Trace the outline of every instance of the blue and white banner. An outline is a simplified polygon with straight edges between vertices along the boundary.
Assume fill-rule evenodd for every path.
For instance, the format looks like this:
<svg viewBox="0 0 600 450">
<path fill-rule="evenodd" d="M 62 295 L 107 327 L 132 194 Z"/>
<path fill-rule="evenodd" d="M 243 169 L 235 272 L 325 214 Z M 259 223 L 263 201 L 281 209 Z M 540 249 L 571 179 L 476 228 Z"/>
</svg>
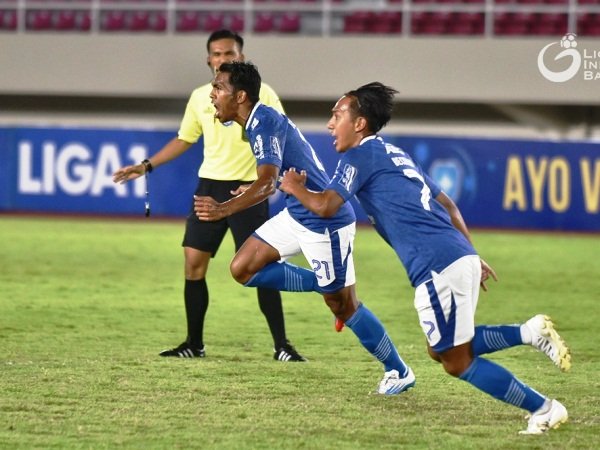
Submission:
<svg viewBox="0 0 600 450">
<path fill-rule="evenodd" d="M 385 136 L 387 140 L 409 152 L 458 204 L 468 224 L 473 227 L 600 231 L 600 144 L 587 142 L 482 139 L 396 135 Z M 153 154 L 176 135 L 175 131 L 67 128 L 13 128 L 0 128 L 0 211 L 65 212 L 69 213 L 143 215 L 147 181 L 143 177 L 123 185 L 112 183 L 112 173 L 123 165 L 134 164 Z M 197 171 L 202 159 L 202 145 L 201 141 L 179 158 L 159 168 L 149 176 L 149 191 L 152 213 L 161 216 L 183 216 L 188 213 L 197 179 Z M 327 133 L 305 133 L 331 175 L 339 159 Z M 279 192 L 271 200 L 273 212 L 282 207 L 284 195 Z M 354 203 L 360 221 L 366 222 L 366 217 L 358 204 Z"/>
</svg>

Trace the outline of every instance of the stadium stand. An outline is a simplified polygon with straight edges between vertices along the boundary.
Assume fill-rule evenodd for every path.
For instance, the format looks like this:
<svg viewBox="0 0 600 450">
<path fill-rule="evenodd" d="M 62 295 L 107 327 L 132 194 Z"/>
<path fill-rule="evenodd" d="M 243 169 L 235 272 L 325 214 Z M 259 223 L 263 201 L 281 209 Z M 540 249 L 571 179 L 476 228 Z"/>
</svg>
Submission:
<svg viewBox="0 0 600 450">
<path fill-rule="evenodd" d="M 191 32 L 204 33 L 226 26 L 241 32 L 270 33 L 335 35 L 340 34 L 400 34 L 404 36 L 449 35 L 476 36 L 544 36 L 572 32 L 582 36 L 600 36 L 600 0 L 373 0 L 369 2 L 353 0 L 132 0 L 79 0 L 75 2 L 63 0 L 0 0 L 0 30 L 7 32 L 71 31 L 88 32 Z"/>
</svg>

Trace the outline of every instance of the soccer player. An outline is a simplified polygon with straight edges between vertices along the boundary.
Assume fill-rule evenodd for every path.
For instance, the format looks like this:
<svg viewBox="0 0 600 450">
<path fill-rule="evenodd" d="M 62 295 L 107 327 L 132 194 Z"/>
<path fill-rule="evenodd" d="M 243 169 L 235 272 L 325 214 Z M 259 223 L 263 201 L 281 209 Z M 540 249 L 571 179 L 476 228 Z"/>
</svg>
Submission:
<svg viewBox="0 0 600 450">
<path fill-rule="evenodd" d="M 155 168 L 172 160 L 185 152 L 204 135 L 204 149 L 203 160 L 198 173 L 199 178 L 196 195 L 211 195 L 222 202 L 236 195 L 256 179 L 256 162 L 243 137 L 242 127 L 235 123 L 220 123 L 214 119 L 215 110 L 210 101 L 211 84 L 207 83 L 193 91 L 188 102 L 177 137 L 173 139 L 158 152 L 143 163 L 122 168 L 114 174 L 114 182 L 123 182 L 134 179 Z M 203 222 L 198 220 L 192 209 L 187 219 L 183 243 L 185 263 L 185 276 L 184 297 L 187 325 L 187 338 L 179 346 L 160 352 L 161 357 L 206 357 L 203 335 L 204 322 L 209 303 L 209 293 L 206 278 L 210 259 L 214 257 L 228 229 L 230 228 L 237 250 L 253 231 L 269 218 L 268 201 L 263 201 L 248 209 L 216 222 Z M 274 359 L 281 361 L 307 361 L 295 349 L 287 339 L 281 297 L 276 290 L 259 288 L 257 292 L 259 306 L 267 321 L 274 343 Z M 243 47 L 243 37 L 229 30 L 220 30 L 212 33 L 207 40 L 207 64 L 214 76 L 222 63 L 237 60 L 244 60 Z M 267 84 L 263 84 L 260 93 L 261 101 L 282 112 L 283 108 L 277 94 Z"/>
<path fill-rule="evenodd" d="M 384 365 L 385 373 L 376 392 L 383 394 L 398 394 L 415 385 L 415 377 L 412 371 L 402 360 L 379 319 L 356 297 L 354 268 L 352 254 L 353 240 L 355 233 L 355 214 L 350 204 L 342 205 L 326 219 L 307 210 L 295 198 L 287 196 L 285 209 L 261 226 L 242 246 L 231 263 L 231 271 L 234 278 L 245 286 L 270 288 L 288 291 L 314 291 L 322 293 L 324 300 L 336 317 L 342 320 L 356 335 L 363 346 Z M 235 62 L 221 65 L 213 81 L 213 88 L 210 95 L 216 110 L 215 117 L 221 122 L 235 121 L 243 126 L 257 161 L 258 178 L 241 194 L 225 202 L 219 202 L 208 196 L 196 196 L 195 211 L 201 220 L 220 220 L 263 201 L 275 192 L 280 171 L 298 166 L 310 174 L 308 188 L 320 191 L 328 185 L 329 179 L 316 153 L 291 120 L 276 110 L 258 101 L 261 78 L 255 66 L 249 63 Z M 287 263 L 286 259 L 302 252 L 312 267 L 312 271 Z"/>
<path fill-rule="evenodd" d="M 395 251 L 405 267 L 412 285 L 416 288 L 414 302 L 422 328 L 426 336 L 430 356 L 442 364 L 447 373 L 467 382 L 497 399 L 529 411 L 531 415 L 525 434 L 540 434 L 567 421 L 567 410 L 560 402 L 545 397 L 519 380 L 506 369 L 480 356 L 516 345 L 529 344 L 542 351 L 562 370 L 570 369 L 570 352 L 547 316 L 537 315 L 521 325 L 475 326 L 474 319 L 480 284 L 485 291 L 485 282 L 490 276 L 497 280 L 493 269 L 480 258 L 472 245 L 467 227 L 456 205 L 403 150 L 385 142 L 377 133 L 390 120 L 395 90 L 376 81 L 347 93 L 335 104 L 327 126 L 335 140 L 335 150 L 342 154 L 333 178 L 325 190 L 316 193 L 309 183 L 311 174 L 291 168 L 283 176 L 280 189 L 296 198 L 309 210 L 322 217 L 333 217 L 355 194 L 376 230 Z"/>
</svg>

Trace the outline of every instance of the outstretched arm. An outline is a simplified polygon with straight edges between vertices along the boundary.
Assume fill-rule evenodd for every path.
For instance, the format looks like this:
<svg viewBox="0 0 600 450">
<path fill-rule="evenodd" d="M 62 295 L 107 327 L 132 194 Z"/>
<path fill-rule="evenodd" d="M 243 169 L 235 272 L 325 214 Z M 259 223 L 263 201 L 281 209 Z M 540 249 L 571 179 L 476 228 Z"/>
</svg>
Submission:
<svg viewBox="0 0 600 450">
<path fill-rule="evenodd" d="M 442 192 L 435 199 L 442 204 L 449 214 L 453 225 L 472 243 L 469 231 L 465 222 L 459 209 L 452 199 Z M 480 284 L 483 290 L 487 292 L 487 288 L 485 281 L 489 279 L 490 275 L 496 282 L 498 280 L 495 272 L 492 267 L 487 264 L 482 258 L 481 260 L 481 265 L 482 271 Z"/>
<path fill-rule="evenodd" d="M 302 204 L 306 208 L 321 217 L 329 218 L 336 214 L 345 201 L 338 193 L 333 190 L 326 190 L 322 192 L 316 192 L 310 191 L 305 187 L 306 177 L 306 172 L 302 170 L 299 174 L 294 168 L 290 168 L 290 170 L 286 171 L 281 179 L 280 190 L 296 197 Z"/>
<path fill-rule="evenodd" d="M 151 165 L 155 168 L 179 156 L 190 148 L 192 144 L 189 143 L 178 138 L 174 138 L 168 143 L 158 152 L 149 159 Z M 146 169 L 144 165 L 140 163 L 140 164 L 122 167 L 113 174 L 113 182 L 121 184 L 137 178 L 145 173 Z"/>
<path fill-rule="evenodd" d="M 201 196 L 194 196 L 194 208 L 196 215 L 200 220 L 207 221 L 216 221 L 224 218 L 255 205 L 263 201 L 275 192 L 276 181 L 279 173 L 279 169 L 276 165 L 264 164 L 257 167 L 258 179 L 251 184 L 240 194 L 226 202 L 220 203 L 215 200 L 211 197 Z"/>
</svg>

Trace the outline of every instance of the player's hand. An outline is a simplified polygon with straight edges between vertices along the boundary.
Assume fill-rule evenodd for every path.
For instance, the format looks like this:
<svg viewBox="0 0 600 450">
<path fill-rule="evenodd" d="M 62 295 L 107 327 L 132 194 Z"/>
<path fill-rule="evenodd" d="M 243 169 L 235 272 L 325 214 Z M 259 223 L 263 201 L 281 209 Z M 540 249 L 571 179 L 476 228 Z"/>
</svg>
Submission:
<svg viewBox="0 0 600 450">
<path fill-rule="evenodd" d="M 304 186 L 306 182 L 307 176 L 305 169 L 298 173 L 294 167 L 293 167 L 288 170 L 284 172 L 282 177 L 280 178 L 280 182 L 279 189 L 288 194 L 293 194 L 294 189 L 299 186 Z"/>
<path fill-rule="evenodd" d="M 211 197 L 205 196 L 194 196 L 194 209 L 195 213 L 199 220 L 206 221 L 216 221 L 224 218 L 227 216 L 226 212 L 226 208 L 220 203 L 215 200 Z"/>
<path fill-rule="evenodd" d="M 134 165 L 126 166 L 116 171 L 113 175 L 113 182 L 122 184 L 128 181 L 135 179 L 139 177 L 145 173 L 145 168 L 143 164 Z"/>
<path fill-rule="evenodd" d="M 487 292 L 487 287 L 485 283 L 489 278 L 490 276 L 492 277 L 494 281 L 498 281 L 497 275 L 496 274 L 494 270 L 482 259 L 480 259 L 481 263 L 481 270 L 482 268 L 480 284 L 483 290 Z"/>
<path fill-rule="evenodd" d="M 239 195 L 243 193 L 250 188 L 251 184 L 241 184 L 237 189 L 233 190 L 230 191 L 231 194 L 235 196 Z"/>
</svg>

